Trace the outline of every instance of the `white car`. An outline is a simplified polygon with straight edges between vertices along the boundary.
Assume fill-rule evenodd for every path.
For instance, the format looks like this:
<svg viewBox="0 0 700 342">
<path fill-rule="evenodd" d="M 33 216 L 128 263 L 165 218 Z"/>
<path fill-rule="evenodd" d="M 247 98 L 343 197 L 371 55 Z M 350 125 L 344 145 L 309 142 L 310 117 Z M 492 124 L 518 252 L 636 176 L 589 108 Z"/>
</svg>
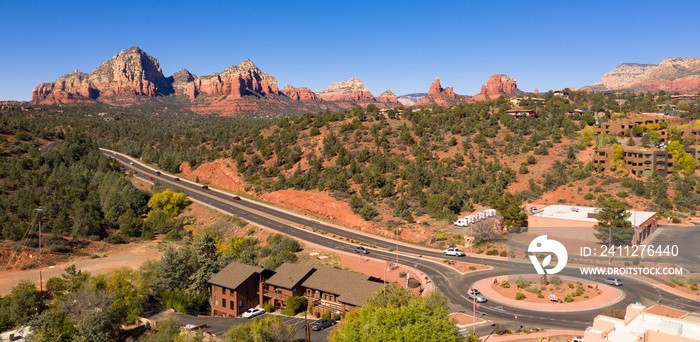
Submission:
<svg viewBox="0 0 700 342">
<path fill-rule="evenodd" d="M 131 165 L 134 165 L 134 163 L 132 162 L 128 163 Z"/>
<path fill-rule="evenodd" d="M 456 248 L 450 248 L 443 251 L 444 256 L 445 255 L 456 256 L 465 256 L 465 253 Z"/>
<path fill-rule="evenodd" d="M 242 317 L 247 318 L 252 318 L 262 314 L 266 312 L 265 311 L 263 308 L 250 308 L 242 314 Z"/>
</svg>

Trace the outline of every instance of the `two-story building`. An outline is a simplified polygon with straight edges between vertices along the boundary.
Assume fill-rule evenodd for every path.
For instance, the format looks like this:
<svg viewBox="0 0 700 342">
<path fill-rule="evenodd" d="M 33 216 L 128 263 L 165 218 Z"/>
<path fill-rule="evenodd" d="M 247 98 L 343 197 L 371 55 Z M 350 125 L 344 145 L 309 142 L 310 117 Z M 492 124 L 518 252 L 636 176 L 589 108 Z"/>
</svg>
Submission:
<svg viewBox="0 0 700 342">
<path fill-rule="evenodd" d="M 227 266 L 211 278 L 208 282 L 211 292 L 211 316 L 233 317 L 237 317 L 245 311 L 250 308 L 256 307 L 262 301 L 263 287 L 263 280 L 267 272 L 264 268 L 233 262 Z"/>
<path fill-rule="evenodd" d="M 308 308 L 315 313 L 323 313 L 329 310 L 335 314 L 340 314 L 353 311 L 362 306 L 366 305 L 367 298 L 382 286 L 382 282 L 367 275 L 332 268 L 322 267 L 314 268 L 296 264 L 283 264 L 275 271 L 233 262 L 210 279 L 212 316 L 237 317 L 247 309 L 269 303 L 277 310 L 284 308 L 289 297 L 306 297 Z"/>
</svg>

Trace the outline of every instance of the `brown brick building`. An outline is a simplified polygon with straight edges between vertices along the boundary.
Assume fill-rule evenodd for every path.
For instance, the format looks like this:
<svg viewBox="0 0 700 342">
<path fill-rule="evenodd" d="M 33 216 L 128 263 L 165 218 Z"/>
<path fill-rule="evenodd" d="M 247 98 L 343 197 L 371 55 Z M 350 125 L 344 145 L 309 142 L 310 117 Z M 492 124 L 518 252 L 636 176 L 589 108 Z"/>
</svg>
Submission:
<svg viewBox="0 0 700 342">
<path fill-rule="evenodd" d="M 212 316 L 237 317 L 247 309 L 269 303 L 276 309 L 284 308 L 289 297 L 306 297 L 309 308 L 314 312 L 323 313 L 329 310 L 333 313 L 340 314 L 353 311 L 358 307 L 364 306 L 368 297 L 381 287 L 382 283 L 373 278 L 363 274 L 323 267 L 314 268 L 295 264 L 283 264 L 275 271 L 233 262 L 210 279 Z"/>
<path fill-rule="evenodd" d="M 665 176 L 673 171 L 674 160 L 672 153 L 660 148 L 648 148 L 637 146 L 623 146 L 624 150 L 623 160 L 623 168 L 635 175 L 647 177 L 652 175 L 653 171 L 657 171 L 660 176 Z M 613 156 L 613 145 L 595 150 L 593 163 L 596 169 L 601 172 L 610 169 Z M 684 150 L 692 156 L 700 166 L 700 147 L 696 146 L 684 147 Z"/>
<path fill-rule="evenodd" d="M 262 268 L 239 263 L 233 262 L 211 278 L 208 283 L 211 287 L 211 316 L 236 317 L 245 311 L 250 308 L 256 307 L 261 302 L 262 298 L 263 275 L 265 270 Z"/>
<path fill-rule="evenodd" d="M 665 150 L 658 148 L 647 148 L 635 146 L 623 146 L 624 150 L 623 161 L 624 169 L 635 175 L 648 177 L 652 175 L 653 171 L 657 171 L 660 176 L 665 176 L 673 169 L 673 156 Z M 596 169 L 601 172 L 610 169 L 613 158 L 613 145 L 595 150 L 593 163 Z"/>
</svg>

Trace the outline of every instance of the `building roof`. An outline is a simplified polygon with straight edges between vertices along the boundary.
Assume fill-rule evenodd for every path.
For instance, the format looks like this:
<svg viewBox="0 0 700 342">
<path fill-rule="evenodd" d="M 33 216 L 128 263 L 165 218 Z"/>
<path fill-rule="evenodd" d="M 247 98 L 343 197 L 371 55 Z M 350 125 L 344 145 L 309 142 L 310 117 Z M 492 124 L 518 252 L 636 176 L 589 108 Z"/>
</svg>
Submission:
<svg viewBox="0 0 700 342">
<path fill-rule="evenodd" d="M 288 263 L 284 263 L 277 269 L 275 274 L 264 282 L 268 284 L 291 290 L 310 275 L 316 269 L 301 265 Z"/>
<path fill-rule="evenodd" d="M 303 282 L 304 287 L 331 293 L 337 295 L 336 299 L 340 302 L 361 306 L 366 305 L 367 298 L 373 294 L 383 284 L 368 280 L 370 276 L 326 267 L 319 267 L 308 279 Z"/>
<path fill-rule="evenodd" d="M 593 222 L 597 223 L 599 221 L 594 217 L 589 217 L 589 214 L 597 214 L 600 208 L 565 205 L 550 205 L 537 210 L 539 211 L 532 216 L 571 220 Z M 655 212 L 639 211 L 626 211 L 631 214 L 628 219 L 632 224 L 632 226 L 638 226 L 657 214 Z"/>
<path fill-rule="evenodd" d="M 235 262 L 232 262 L 227 266 L 211 278 L 208 282 L 209 283 L 235 290 L 237 287 L 251 276 L 255 274 L 261 274 L 264 270 L 263 268 Z"/>
<path fill-rule="evenodd" d="M 678 319 L 652 314 L 646 311 L 645 307 L 633 304 L 630 304 L 626 311 L 625 320 L 618 319 L 601 315 L 595 318 L 593 325 L 586 332 L 586 336 L 594 335 L 601 336 L 605 336 L 604 341 L 629 342 L 635 342 L 640 341 L 639 336 L 645 336 L 647 332 L 655 332 L 648 336 L 646 340 L 651 342 L 660 341 L 684 340 L 696 340 L 700 339 L 700 325 L 694 322 L 688 320 Z M 635 311 L 641 311 L 638 313 L 632 313 Z"/>
</svg>

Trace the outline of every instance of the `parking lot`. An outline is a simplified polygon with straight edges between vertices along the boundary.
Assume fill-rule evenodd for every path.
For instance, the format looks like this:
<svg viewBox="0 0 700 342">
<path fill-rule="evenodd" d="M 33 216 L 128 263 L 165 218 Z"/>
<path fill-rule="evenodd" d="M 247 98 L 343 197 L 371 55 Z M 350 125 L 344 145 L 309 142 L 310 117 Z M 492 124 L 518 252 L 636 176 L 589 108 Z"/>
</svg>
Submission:
<svg viewBox="0 0 700 342">
<path fill-rule="evenodd" d="M 208 332 L 218 337 L 222 337 L 226 331 L 235 326 L 247 323 L 251 321 L 251 319 L 241 318 L 233 318 L 197 316 L 188 315 L 169 311 L 165 311 L 150 318 L 154 320 L 174 319 L 179 325 L 184 326 L 190 324 L 195 325 L 206 324 L 205 332 Z M 304 340 L 304 318 L 279 315 L 274 315 L 283 322 L 297 329 L 296 338 L 300 340 Z M 337 327 L 337 325 L 331 328 L 328 328 L 322 331 L 311 331 L 311 341 L 327 341 L 329 332 Z M 309 315 L 308 320 L 309 325 L 317 319 Z M 267 313 L 252 319 L 260 319 L 267 315 Z"/>
</svg>

